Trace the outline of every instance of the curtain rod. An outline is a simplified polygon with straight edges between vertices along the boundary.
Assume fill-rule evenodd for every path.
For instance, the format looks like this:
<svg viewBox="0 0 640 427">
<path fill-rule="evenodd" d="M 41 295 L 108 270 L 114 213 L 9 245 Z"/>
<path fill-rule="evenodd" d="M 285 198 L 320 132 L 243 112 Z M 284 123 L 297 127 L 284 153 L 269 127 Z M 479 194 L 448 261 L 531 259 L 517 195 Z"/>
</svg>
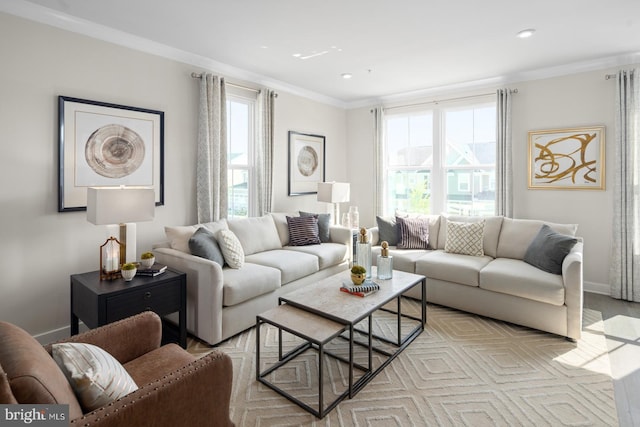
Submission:
<svg viewBox="0 0 640 427">
<path fill-rule="evenodd" d="M 261 93 L 261 90 L 250 87 L 232 83 L 226 81 L 226 85 L 255 92 L 257 93 Z M 202 73 L 191 72 L 191 77 L 194 78 L 201 79 L 202 77 Z M 273 96 L 277 98 L 278 94 L 274 92 Z"/>
<path fill-rule="evenodd" d="M 491 95 L 495 95 L 495 91 L 491 93 L 488 93 L 452 98 L 443 99 L 417 103 L 383 108 L 385 110 L 391 110 L 400 108 L 404 108 L 424 105 L 435 104 L 442 102 L 454 101 L 482 97 L 490 96 Z M 518 88 L 514 89 L 510 89 L 509 92 L 512 93 L 518 93 Z"/>
<path fill-rule="evenodd" d="M 618 76 L 615 74 L 606 74 L 605 76 L 605 80 L 614 79 Z"/>
</svg>

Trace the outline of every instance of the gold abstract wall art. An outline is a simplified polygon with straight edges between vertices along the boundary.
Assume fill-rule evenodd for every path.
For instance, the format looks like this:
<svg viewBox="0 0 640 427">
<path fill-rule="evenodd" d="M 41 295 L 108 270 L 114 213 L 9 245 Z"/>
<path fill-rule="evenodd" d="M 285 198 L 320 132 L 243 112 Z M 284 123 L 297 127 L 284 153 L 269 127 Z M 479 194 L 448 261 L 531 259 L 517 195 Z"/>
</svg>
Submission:
<svg viewBox="0 0 640 427">
<path fill-rule="evenodd" d="M 605 133 L 604 126 L 595 126 L 580 128 L 531 131 L 528 134 L 529 145 L 528 160 L 529 189 L 582 189 L 605 190 Z"/>
</svg>

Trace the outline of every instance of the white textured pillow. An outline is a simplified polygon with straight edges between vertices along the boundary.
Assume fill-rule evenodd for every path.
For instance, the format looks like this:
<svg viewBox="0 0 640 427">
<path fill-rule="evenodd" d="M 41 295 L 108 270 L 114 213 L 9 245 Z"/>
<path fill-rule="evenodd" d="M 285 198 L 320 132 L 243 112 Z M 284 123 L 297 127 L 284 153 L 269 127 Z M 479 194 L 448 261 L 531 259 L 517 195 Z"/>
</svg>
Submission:
<svg viewBox="0 0 640 427">
<path fill-rule="evenodd" d="M 475 256 L 484 256 L 483 243 L 483 237 L 485 221 L 484 220 L 477 222 L 468 223 L 451 221 L 447 220 L 446 239 L 444 248 L 445 252 L 452 253 Z"/>
<path fill-rule="evenodd" d="M 244 263 L 244 259 L 245 255 L 241 244 L 235 234 L 230 230 L 220 230 L 217 235 L 217 240 L 224 257 L 225 261 L 230 268 L 238 269 L 242 267 Z"/>
<path fill-rule="evenodd" d="M 80 343 L 63 343 L 52 345 L 52 356 L 67 378 L 85 412 L 89 412 L 108 404 L 138 389 L 137 385 L 121 364 L 112 356 L 101 348 L 90 344 Z"/>
</svg>

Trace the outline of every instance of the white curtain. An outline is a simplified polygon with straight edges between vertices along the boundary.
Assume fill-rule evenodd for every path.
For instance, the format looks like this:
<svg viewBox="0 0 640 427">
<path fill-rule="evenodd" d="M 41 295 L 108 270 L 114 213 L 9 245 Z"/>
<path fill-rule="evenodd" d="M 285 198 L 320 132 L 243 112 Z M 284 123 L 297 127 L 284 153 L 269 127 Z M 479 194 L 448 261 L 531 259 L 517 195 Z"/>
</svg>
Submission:
<svg viewBox="0 0 640 427">
<path fill-rule="evenodd" d="M 615 137 L 614 182 L 613 252 L 610 276 L 612 297 L 629 301 L 640 302 L 640 133 L 640 68 L 628 71 L 620 71 L 617 76 Z"/>
<path fill-rule="evenodd" d="M 384 179 L 386 178 L 386 174 L 384 170 L 384 159 L 383 157 L 385 152 L 384 141 L 384 112 L 382 107 L 378 107 L 371 110 L 370 111 L 373 116 L 373 131 L 374 145 L 376 152 L 376 166 L 377 172 L 375 175 L 375 185 L 376 187 L 374 205 L 376 209 L 376 215 L 383 216 L 384 204 L 385 186 Z"/>
<path fill-rule="evenodd" d="M 497 91 L 496 114 L 497 115 L 496 142 L 496 215 L 504 216 L 509 218 L 513 217 L 512 150 L 511 119 L 511 91 L 508 89 L 500 89 Z"/>
<path fill-rule="evenodd" d="M 198 129 L 198 141 L 196 167 L 196 197 L 198 222 L 203 223 L 215 221 L 227 217 L 228 197 L 227 172 L 227 140 L 226 117 L 226 96 L 224 78 L 208 74 L 201 75 Z"/>
<path fill-rule="evenodd" d="M 274 114 L 274 100 L 276 96 L 274 91 L 267 89 L 262 89 L 258 97 L 259 120 L 258 127 L 258 139 L 256 147 L 256 197 L 257 215 L 261 216 L 271 211 L 273 195 L 272 185 L 273 167 L 273 144 L 274 136 L 273 132 Z"/>
</svg>

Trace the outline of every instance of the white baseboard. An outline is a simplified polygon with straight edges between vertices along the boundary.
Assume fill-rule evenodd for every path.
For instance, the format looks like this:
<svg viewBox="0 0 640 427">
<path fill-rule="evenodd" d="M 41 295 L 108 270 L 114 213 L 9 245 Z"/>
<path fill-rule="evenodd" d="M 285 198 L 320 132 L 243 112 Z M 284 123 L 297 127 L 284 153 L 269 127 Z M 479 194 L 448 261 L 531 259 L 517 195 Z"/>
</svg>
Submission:
<svg viewBox="0 0 640 427">
<path fill-rule="evenodd" d="M 70 337 L 70 326 L 66 326 L 61 328 L 45 332 L 34 336 L 37 341 L 43 345 L 51 343 Z M 79 328 L 79 332 L 83 332 L 89 329 L 80 321 Z"/>
<path fill-rule="evenodd" d="M 596 294 L 610 295 L 610 285 L 608 284 L 599 283 L 591 282 L 586 282 L 586 280 L 583 284 L 583 289 L 585 292 L 598 293 Z"/>
</svg>

